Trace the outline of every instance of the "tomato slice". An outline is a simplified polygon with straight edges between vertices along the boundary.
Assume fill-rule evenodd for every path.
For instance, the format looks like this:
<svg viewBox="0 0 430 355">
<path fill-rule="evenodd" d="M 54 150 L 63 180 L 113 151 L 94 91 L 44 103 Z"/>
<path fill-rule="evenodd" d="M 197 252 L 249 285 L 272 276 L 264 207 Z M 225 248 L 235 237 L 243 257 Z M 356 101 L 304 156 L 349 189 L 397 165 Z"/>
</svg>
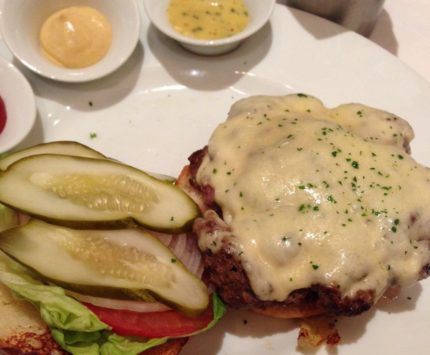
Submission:
<svg viewBox="0 0 430 355">
<path fill-rule="evenodd" d="M 133 336 L 149 338 L 176 337 L 181 337 L 190 335 L 206 327 L 213 319 L 212 303 L 203 314 L 197 317 L 190 317 L 173 310 L 161 312 L 137 312 L 125 310 L 118 310 L 100 307 L 90 304 L 84 303 L 101 321 L 110 326 L 115 333 L 125 336 Z"/>
<path fill-rule="evenodd" d="M 6 124 L 7 115 L 6 112 L 6 108 L 3 100 L 0 96 L 0 133 L 2 132 Z"/>
</svg>

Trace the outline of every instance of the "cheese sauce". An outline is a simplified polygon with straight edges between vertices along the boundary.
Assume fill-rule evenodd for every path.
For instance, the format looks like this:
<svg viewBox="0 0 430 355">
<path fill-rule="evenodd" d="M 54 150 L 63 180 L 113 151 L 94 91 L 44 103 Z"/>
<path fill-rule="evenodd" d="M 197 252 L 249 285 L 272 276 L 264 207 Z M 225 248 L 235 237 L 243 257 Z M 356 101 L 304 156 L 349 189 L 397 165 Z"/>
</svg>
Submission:
<svg viewBox="0 0 430 355">
<path fill-rule="evenodd" d="M 101 60 L 107 53 L 111 45 L 112 39 L 112 31 L 111 26 L 106 17 L 94 8 L 83 6 L 73 6 L 61 10 L 54 13 L 46 20 L 42 26 L 40 34 L 40 40 L 42 51 L 51 61 L 58 65 L 70 68 L 80 68 L 89 66 L 94 64 Z"/>
<path fill-rule="evenodd" d="M 176 31 L 186 36 L 199 39 L 217 39 L 229 37 L 242 31 L 247 25 L 249 20 L 249 16 L 243 0 L 171 0 L 167 11 L 170 23 Z"/>
<path fill-rule="evenodd" d="M 391 114 L 358 104 L 347 104 L 328 110 L 317 99 L 300 94 L 281 97 L 268 97 L 260 96 L 240 101 L 232 107 L 228 120 L 217 128 L 210 140 L 207 154 L 197 174 L 198 183 L 215 186 L 215 200 L 221 206 L 224 219 L 232 228 L 232 233 L 208 233 L 199 240 L 200 247 L 215 252 L 227 243 L 241 260 L 255 294 L 262 300 L 284 301 L 292 291 L 319 283 L 336 287 L 346 296 L 352 296 L 359 290 L 374 290 L 378 299 L 392 284 L 408 285 L 416 281 L 423 267 L 430 262 L 429 244 L 430 234 L 430 171 L 413 160 L 404 150 L 413 135 L 412 129 L 405 121 Z"/>
</svg>

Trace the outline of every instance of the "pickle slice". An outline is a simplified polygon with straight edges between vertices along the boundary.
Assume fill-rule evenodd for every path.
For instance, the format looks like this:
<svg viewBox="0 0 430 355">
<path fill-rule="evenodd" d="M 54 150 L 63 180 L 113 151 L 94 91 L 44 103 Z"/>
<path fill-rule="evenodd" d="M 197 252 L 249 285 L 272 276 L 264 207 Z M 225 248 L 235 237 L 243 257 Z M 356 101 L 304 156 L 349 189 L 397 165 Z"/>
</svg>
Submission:
<svg viewBox="0 0 430 355">
<path fill-rule="evenodd" d="M 0 170 L 6 170 L 8 166 L 21 159 L 26 157 L 43 154 L 55 154 L 75 156 L 103 159 L 107 157 L 89 147 L 84 145 L 77 142 L 69 141 L 56 141 L 54 142 L 44 143 L 27 148 L 11 154 L 6 155 L 4 158 L 0 159 Z"/>
<path fill-rule="evenodd" d="M 6 230 L 14 227 L 18 225 L 19 223 L 18 213 L 12 209 L 8 208 L 8 207 L 1 204 L 0 205 L 0 232 L 2 232 Z"/>
<path fill-rule="evenodd" d="M 36 272 L 44 279 L 75 291 L 92 290 L 96 293 L 115 292 L 123 298 L 138 299 L 148 301 L 151 297 L 162 301 L 188 314 L 198 314 L 207 308 L 209 301 L 207 288 L 201 280 L 187 270 L 184 266 L 166 246 L 155 237 L 140 229 L 104 230 L 76 230 L 49 224 L 42 221 L 32 220 L 28 224 L 8 230 L 0 235 L 0 249 L 13 258 Z"/>
<path fill-rule="evenodd" d="M 101 159 L 108 159 L 115 160 L 105 156 L 99 152 L 83 144 L 73 141 L 54 141 L 52 142 L 44 143 L 33 146 L 10 154 L 6 154 L 3 158 L 0 158 L 0 170 L 6 170 L 8 166 L 19 160 L 30 156 L 46 154 L 64 155 L 82 157 Z M 177 180 L 173 177 L 167 175 L 147 171 L 146 173 L 160 180 L 167 181 L 173 183 Z"/>
<path fill-rule="evenodd" d="M 106 160 L 49 154 L 32 156 L 19 160 L 0 173 L 0 202 L 30 215 L 59 224 L 80 228 L 88 228 L 126 225 L 133 221 L 150 229 L 175 232 L 186 229 L 199 213 L 196 205 L 185 193 L 170 182 L 159 180 L 135 168 L 110 160 Z"/>
</svg>

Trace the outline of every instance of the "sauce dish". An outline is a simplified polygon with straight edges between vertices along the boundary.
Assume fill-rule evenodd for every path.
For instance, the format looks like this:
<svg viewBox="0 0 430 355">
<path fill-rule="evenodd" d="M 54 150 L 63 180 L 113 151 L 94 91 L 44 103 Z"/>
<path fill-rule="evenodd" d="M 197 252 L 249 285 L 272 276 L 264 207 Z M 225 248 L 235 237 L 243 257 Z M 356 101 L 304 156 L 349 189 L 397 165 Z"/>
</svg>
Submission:
<svg viewBox="0 0 430 355">
<path fill-rule="evenodd" d="M 42 1 L 34 0 L 16 0 L 12 1 L 4 1 L 1 6 L 1 27 L 3 38 L 12 53 L 19 60 L 27 67 L 38 74 L 50 79 L 67 82 L 84 82 L 100 78 L 112 72 L 124 63 L 132 53 L 139 39 L 140 17 L 137 4 L 134 0 L 124 0 L 120 1 L 110 0 L 46 0 Z M 95 64 L 81 68 L 68 68 L 55 64 L 42 53 L 39 36 L 43 23 L 55 12 L 71 6 L 88 6 L 98 11 L 104 15 L 112 27 L 112 43 L 106 55 Z"/>
<path fill-rule="evenodd" d="M 170 0 L 144 0 L 145 11 L 155 27 L 169 37 L 179 42 L 185 48 L 194 53 L 204 55 L 219 55 L 231 51 L 237 47 L 240 43 L 263 27 L 270 17 L 276 2 L 275 0 L 244 0 L 244 4 L 249 14 L 249 21 L 245 29 L 240 32 L 229 37 L 218 39 L 196 39 L 182 35 L 173 28 L 169 21 L 167 10 L 169 5 Z"/>
<path fill-rule="evenodd" d="M 34 124 L 36 116 L 36 106 L 33 91 L 29 83 L 17 68 L 0 57 L 0 96 L 4 103 L 6 111 L 6 123 L 0 135 L 0 154 L 4 153 L 11 149 L 18 144 L 27 136 Z"/>
</svg>

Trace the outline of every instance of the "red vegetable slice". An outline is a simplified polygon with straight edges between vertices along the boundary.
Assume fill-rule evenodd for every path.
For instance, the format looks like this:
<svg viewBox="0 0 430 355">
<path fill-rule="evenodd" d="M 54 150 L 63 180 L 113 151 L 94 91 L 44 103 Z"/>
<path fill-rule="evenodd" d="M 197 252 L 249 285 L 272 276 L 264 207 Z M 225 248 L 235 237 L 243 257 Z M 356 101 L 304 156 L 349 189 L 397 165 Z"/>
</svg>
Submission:
<svg viewBox="0 0 430 355">
<path fill-rule="evenodd" d="M 0 96 L 0 133 L 2 132 L 6 124 L 7 115 L 6 112 L 6 108 L 3 100 Z"/>
<path fill-rule="evenodd" d="M 175 310 L 160 312 L 138 312 L 122 310 L 117 310 L 99 307 L 91 304 L 84 303 L 101 321 L 110 326 L 115 333 L 124 336 L 133 336 L 149 338 L 176 337 L 181 337 L 189 335 L 205 328 L 213 319 L 212 303 L 203 314 L 197 317 L 189 317 Z"/>
</svg>

